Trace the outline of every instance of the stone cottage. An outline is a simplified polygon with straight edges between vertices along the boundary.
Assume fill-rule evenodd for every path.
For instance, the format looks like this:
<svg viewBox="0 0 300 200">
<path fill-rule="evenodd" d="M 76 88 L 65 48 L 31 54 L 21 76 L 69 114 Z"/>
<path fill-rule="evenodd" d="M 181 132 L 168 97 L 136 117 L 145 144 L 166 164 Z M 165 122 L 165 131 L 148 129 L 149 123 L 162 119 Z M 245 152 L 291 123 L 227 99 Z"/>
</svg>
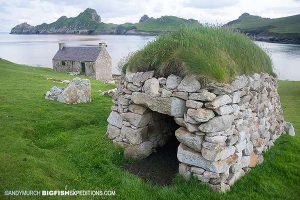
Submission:
<svg viewBox="0 0 300 200">
<path fill-rule="evenodd" d="M 107 45 L 104 43 L 99 43 L 99 46 L 88 46 L 72 47 L 68 47 L 63 43 L 59 43 L 59 49 L 53 58 L 53 68 L 55 71 L 71 73 L 79 74 L 88 76 L 96 78 L 98 80 L 107 81 L 112 80 L 112 67 L 111 58 L 109 54 L 106 49 Z"/>
<path fill-rule="evenodd" d="M 210 82 L 202 84 L 193 76 L 180 77 L 175 75 L 171 75 L 167 77 L 154 77 L 154 71 L 132 73 L 128 72 L 121 78 L 116 95 L 113 98 L 114 105 L 108 119 L 107 135 L 114 143 L 123 147 L 125 156 L 140 159 L 147 157 L 159 147 L 165 145 L 169 138 L 175 136 L 180 143 L 177 152 L 177 156 L 179 163 L 179 173 L 187 179 L 193 176 L 202 182 L 211 186 L 214 190 L 223 192 L 229 190 L 230 186 L 251 169 L 263 161 L 263 153 L 273 146 L 276 139 L 285 131 L 290 134 L 291 125 L 284 120 L 277 88 L 277 79 L 270 75 L 265 73 L 238 76 L 232 83 L 228 84 Z M 174 126 L 171 121 L 175 122 L 178 126 Z"/>
</svg>

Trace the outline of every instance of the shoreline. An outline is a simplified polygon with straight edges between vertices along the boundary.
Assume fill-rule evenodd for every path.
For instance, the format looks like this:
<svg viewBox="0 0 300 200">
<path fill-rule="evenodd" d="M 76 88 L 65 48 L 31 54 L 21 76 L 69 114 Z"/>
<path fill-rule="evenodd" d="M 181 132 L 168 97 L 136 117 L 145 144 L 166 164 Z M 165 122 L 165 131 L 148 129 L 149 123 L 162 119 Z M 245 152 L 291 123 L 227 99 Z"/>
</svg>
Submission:
<svg viewBox="0 0 300 200">
<path fill-rule="evenodd" d="M 14 62 L 0 57 L 0 61 L 6 61 L 17 65 L 21 65 L 25 67 L 34 68 L 48 69 L 55 72 L 51 66 L 51 68 L 49 67 L 36 66 L 32 65 L 23 64 Z M 300 80 L 293 80 L 283 79 L 279 79 L 278 77 L 276 78 L 280 81 L 295 82 L 300 82 Z M 118 74 L 114 73 L 113 74 L 112 73 L 113 77 L 118 77 L 122 75 L 122 73 Z"/>
<path fill-rule="evenodd" d="M 146 32 L 132 32 L 121 34 L 105 32 L 101 33 L 93 33 L 89 34 L 85 33 L 16 33 L 6 32 L 7 34 L 14 35 L 81 35 L 86 36 L 101 35 L 105 35 L 124 36 L 157 36 L 162 35 L 168 33 L 160 32 L 162 33 Z M 255 36 L 244 34 L 247 36 L 252 40 L 255 41 L 265 42 L 269 43 L 286 44 L 300 45 L 300 39 L 286 39 L 282 38 L 282 39 L 275 37 L 265 37 Z"/>
<path fill-rule="evenodd" d="M 84 33 L 86 32 L 82 33 L 15 33 L 7 32 L 8 34 L 13 35 L 86 35 L 84 36 L 91 35 L 110 35 L 127 36 L 156 36 L 168 33 L 169 32 L 154 33 L 156 32 L 132 32 L 120 34 L 112 32 L 106 32 Z"/>
</svg>

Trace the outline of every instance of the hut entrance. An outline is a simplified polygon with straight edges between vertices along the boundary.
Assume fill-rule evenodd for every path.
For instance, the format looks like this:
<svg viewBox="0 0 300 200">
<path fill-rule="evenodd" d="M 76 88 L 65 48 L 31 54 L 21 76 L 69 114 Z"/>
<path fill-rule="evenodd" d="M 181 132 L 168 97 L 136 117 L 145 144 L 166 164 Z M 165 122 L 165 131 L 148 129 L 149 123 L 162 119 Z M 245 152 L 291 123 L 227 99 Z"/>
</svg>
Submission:
<svg viewBox="0 0 300 200">
<path fill-rule="evenodd" d="M 179 143 L 175 136 L 175 132 L 180 126 L 176 124 L 173 117 L 155 112 L 152 113 L 153 118 L 153 122 L 149 125 L 149 129 L 148 133 L 152 139 L 156 138 L 157 146 L 156 150 L 149 156 L 146 158 L 132 163 L 128 163 L 123 166 L 124 169 L 138 176 L 146 181 L 149 181 L 159 185 L 169 185 L 172 181 L 178 171 L 179 162 L 177 158 L 177 150 Z M 151 135 L 154 136 L 156 137 L 151 137 Z"/>
</svg>

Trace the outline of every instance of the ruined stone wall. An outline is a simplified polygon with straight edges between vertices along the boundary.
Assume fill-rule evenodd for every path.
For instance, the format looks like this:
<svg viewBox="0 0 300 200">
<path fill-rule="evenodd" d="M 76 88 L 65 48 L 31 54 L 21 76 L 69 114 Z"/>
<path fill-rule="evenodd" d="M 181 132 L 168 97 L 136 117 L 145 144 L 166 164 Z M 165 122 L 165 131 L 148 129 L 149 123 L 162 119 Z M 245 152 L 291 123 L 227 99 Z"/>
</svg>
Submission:
<svg viewBox="0 0 300 200">
<path fill-rule="evenodd" d="M 139 72 L 135 73 L 128 73 L 121 79 L 117 93 L 113 98 L 114 105 L 108 119 L 108 126 L 107 135 L 115 143 L 124 147 L 125 156 L 141 159 L 151 154 L 156 147 L 163 145 L 173 133 L 180 143 L 177 154 L 179 162 L 179 173 L 188 179 L 192 176 L 209 185 L 216 191 L 226 191 L 237 179 L 245 174 L 250 169 L 263 161 L 263 152 L 270 148 L 274 142 L 283 132 L 284 121 L 277 89 L 277 82 L 274 77 L 263 73 L 250 76 L 238 76 L 231 84 L 211 83 L 201 84 L 192 76 L 187 76 L 183 78 L 173 75 L 167 77 L 153 78 L 154 72 Z M 164 114 L 174 117 L 174 121 L 180 126 L 174 133 L 170 127 L 166 126 L 168 122 L 163 118 Z"/>
</svg>

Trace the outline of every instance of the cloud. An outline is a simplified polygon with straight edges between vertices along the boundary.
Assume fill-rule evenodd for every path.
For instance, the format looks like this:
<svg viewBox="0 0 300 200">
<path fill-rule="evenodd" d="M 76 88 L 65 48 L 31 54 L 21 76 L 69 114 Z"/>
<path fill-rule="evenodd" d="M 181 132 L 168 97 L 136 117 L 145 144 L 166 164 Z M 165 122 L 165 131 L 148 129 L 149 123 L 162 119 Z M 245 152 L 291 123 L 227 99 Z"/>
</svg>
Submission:
<svg viewBox="0 0 300 200">
<path fill-rule="evenodd" d="M 212 1 L 194 0 L 186 0 L 184 3 L 185 6 L 190 7 L 204 9 L 214 9 L 222 7 L 232 6 L 237 4 L 238 2 L 239 4 L 239 0 L 224 0 Z"/>
<path fill-rule="evenodd" d="M 214 1 L 210 0 L 151 0 L 144 1 L 136 0 L 83 0 L 39 0 L 0 0 L 0 31 L 9 31 L 14 26 L 23 22 L 28 22 L 29 24 L 36 25 L 44 22 L 49 23 L 55 21 L 61 16 L 74 17 L 88 7 L 93 8 L 98 12 L 104 22 L 116 23 L 137 22 L 142 15 L 146 14 L 152 17 L 159 17 L 163 15 L 173 15 L 188 19 L 193 18 L 203 23 L 225 23 L 238 17 L 244 12 L 271 18 L 281 17 L 290 15 L 299 14 L 300 6 L 300 0 L 288 0 L 284 1 L 280 0 L 217 0 Z"/>
</svg>

